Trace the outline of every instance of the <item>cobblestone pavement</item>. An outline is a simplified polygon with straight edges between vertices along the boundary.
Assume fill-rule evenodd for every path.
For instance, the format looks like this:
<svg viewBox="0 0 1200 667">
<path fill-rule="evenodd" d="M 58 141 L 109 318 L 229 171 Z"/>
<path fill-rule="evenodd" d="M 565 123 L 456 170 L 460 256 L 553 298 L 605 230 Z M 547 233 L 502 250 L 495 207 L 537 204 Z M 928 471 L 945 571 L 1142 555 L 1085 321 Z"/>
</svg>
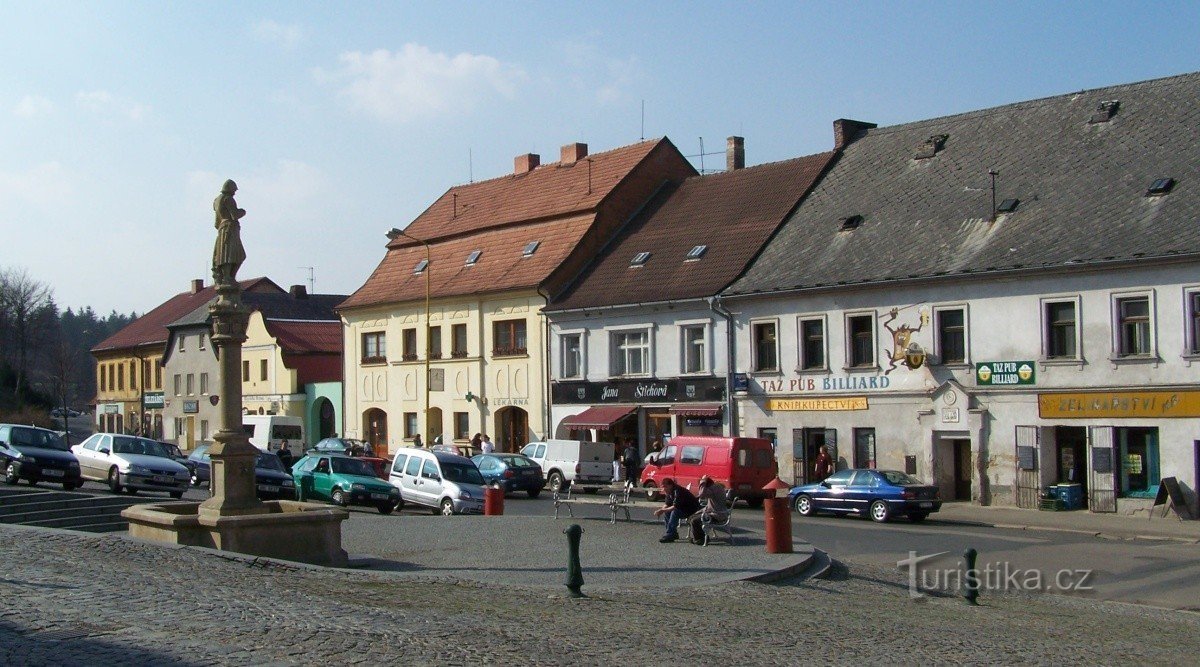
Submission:
<svg viewBox="0 0 1200 667">
<path fill-rule="evenodd" d="M 893 570 L 850 564 L 850 573 L 832 580 L 773 584 L 738 583 L 661 591 L 649 587 L 596 591 L 586 600 L 571 600 L 545 588 L 491 585 L 446 578 L 400 578 L 390 573 L 301 568 L 195 549 L 164 547 L 121 538 L 0 525 L 0 595 L 0 663 L 8 665 L 309 664 L 411 664 L 419 660 L 447 665 L 508 664 L 642 664 L 665 658 L 678 663 L 737 664 L 976 662 L 1189 663 L 1200 650 L 1200 615 L 1060 596 L 994 595 L 974 609 L 949 596 L 910 600 L 901 574 Z"/>
</svg>

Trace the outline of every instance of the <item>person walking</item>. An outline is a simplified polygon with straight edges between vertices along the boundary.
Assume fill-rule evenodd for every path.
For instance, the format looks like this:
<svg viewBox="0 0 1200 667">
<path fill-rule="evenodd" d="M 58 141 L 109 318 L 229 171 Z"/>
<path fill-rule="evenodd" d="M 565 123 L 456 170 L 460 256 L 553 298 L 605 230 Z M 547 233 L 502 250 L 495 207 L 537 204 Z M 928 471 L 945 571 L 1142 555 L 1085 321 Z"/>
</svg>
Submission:
<svg viewBox="0 0 1200 667">
<path fill-rule="evenodd" d="M 654 511 L 654 515 L 664 517 L 665 533 L 659 540 L 660 543 L 669 543 L 675 541 L 679 538 L 677 528 L 680 519 L 690 517 L 700 511 L 700 504 L 695 495 L 685 488 L 681 487 L 671 478 L 664 478 L 661 482 L 661 487 L 665 497 L 665 502 L 664 506 Z"/>
<path fill-rule="evenodd" d="M 494 452 L 495 447 L 490 438 L 487 434 L 483 434 L 480 446 L 482 453 L 486 454 L 490 454 Z"/>
<path fill-rule="evenodd" d="M 640 458 L 638 450 L 632 438 L 628 440 L 625 448 L 621 454 L 622 461 L 625 471 L 625 486 L 628 488 L 635 488 L 639 479 L 639 468 Z"/>
<path fill-rule="evenodd" d="M 818 454 L 814 462 L 814 474 L 817 482 L 822 481 L 831 475 L 834 470 L 834 462 L 826 446 L 822 445 L 819 449 Z"/>
<path fill-rule="evenodd" d="M 293 461 L 293 457 L 290 451 L 289 445 L 287 440 L 283 439 L 280 444 L 277 453 L 278 457 L 286 470 L 290 470 Z"/>
</svg>

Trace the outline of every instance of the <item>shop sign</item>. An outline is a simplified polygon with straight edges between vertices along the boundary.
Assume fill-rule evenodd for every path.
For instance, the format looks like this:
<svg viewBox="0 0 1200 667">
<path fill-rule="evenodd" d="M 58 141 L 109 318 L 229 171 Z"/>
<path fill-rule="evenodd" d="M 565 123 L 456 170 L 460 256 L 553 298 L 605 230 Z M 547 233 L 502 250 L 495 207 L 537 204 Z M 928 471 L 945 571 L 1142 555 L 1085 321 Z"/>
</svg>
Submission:
<svg viewBox="0 0 1200 667">
<path fill-rule="evenodd" d="M 888 389 L 892 383 L 891 378 L 885 375 L 864 376 L 858 375 L 810 377 L 771 379 L 759 380 L 764 394 L 792 394 L 816 392 L 855 391 L 865 391 Z"/>
<path fill-rule="evenodd" d="M 527 398 L 503 398 L 501 399 L 494 399 L 490 402 L 495 406 L 526 406 L 529 402 Z"/>
<path fill-rule="evenodd" d="M 723 402 L 725 398 L 725 382 L 723 378 L 687 379 L 614 380 L 607 382 L 553 382 L 552 387 L 552 400 L 556 404 L 650 403 L 705 402 Z"/>
<path fill-rule="evenodd" d="M 188 414 L 198 413 L 199 409 L 199 402 L 195 400 L 183 400 L 183 413 Z"/>
<path fill-rule="evenodd" d="M 975 375 L 979 386 L 1032 385 L 1036 383 L 1035 364 L 1031 361 L 997 361 L 977 363 Z"/>
<path fill-rule="evenodd" d="M 1130 391 L 1126 392 L 1070 393 L 1040 393 L 1038 399 L 1040 417 L 1049 419 L 1094 418 L 1189 418 L 1200 417 L 1200 391 Z"/>
<path fill-rule="evenodd" d="M 858 396 L 854 397 L 832 398 L 769 399 L 766 406 L 769 411 L 841 411 L 864 410 L 868 409 L 868 400 L 866 396 Z"/>
<path fill-rule="evenodd" d="M 722 424 L 722 418 L 718 416 L 719 417 L 685 417 L 685 425 L 695 427 L 720 427 Z"/>
<path fill-rule="evenodd" d="M 142 398 L 143 409 L 147 409 L 164 408 L 164 392 L 146 392 Z"/>
<path fill-rule="evenodd" d="M 103 412 L 106 414 L 117 414 L 121 412 L 121 408 L 120 404 L 109 403 L 103 405 Z"/>
</svg>

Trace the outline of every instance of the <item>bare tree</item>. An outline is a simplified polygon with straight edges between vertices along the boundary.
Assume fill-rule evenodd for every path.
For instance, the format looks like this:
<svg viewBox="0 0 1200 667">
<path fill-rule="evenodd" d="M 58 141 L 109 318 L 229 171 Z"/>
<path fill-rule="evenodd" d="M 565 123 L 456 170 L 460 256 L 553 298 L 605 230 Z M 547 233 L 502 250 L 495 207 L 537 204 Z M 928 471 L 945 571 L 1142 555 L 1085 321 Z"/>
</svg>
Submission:
<svg viewBox="0 0 1200 667">
<path fill-rule="evenodd" d="M 27 382 L 28 365 L 31 352 L 35 345 L 34 318 L 51 303 L 52 292 L 49 286 L 34 279 L 23 269 L 1 269 L 0 274 L 0 324 L 4 328 L 0 330 L 11 344 L 4 346 L 13 351 L 13 364 L 16 374 L 15 396 L 18 406 L 24 405 L 24 388 Z"/>
</svg>

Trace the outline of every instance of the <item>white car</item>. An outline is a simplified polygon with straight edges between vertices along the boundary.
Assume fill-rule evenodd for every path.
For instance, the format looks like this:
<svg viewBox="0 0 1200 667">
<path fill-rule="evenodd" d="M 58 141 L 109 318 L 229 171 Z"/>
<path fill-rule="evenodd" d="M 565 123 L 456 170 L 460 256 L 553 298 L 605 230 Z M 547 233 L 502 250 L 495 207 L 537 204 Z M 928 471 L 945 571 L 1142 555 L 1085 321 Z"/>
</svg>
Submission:
<svg viewBox="0 0 1200 667">
<path fill-rule="evenodd" d="M 527 444 L 520 453 L 538 463 L 546 476 L 548 488 L 555 494 L 575 484 L 588 493 L 595 493 L 598 488 L 609 485 L 613 479 L 614 443 L 592 442 L 572 440 L 549 440 L 542 442 L 534 442 Z"/>
<path fill-rule="evenodd" d="M 190 485 L 190 473 L 186 467 L 171 458 L 169 452 L 159 443 L 150 439 L 127 435 L 103 433 L 96 433 L 83 442 L 70 448 L 79 461 L 83 478 L 107 483 L 114 494 L 124 490 L 132 494 L 138 491 L 151 491 L 166 492 L 176 499 L 180 498 Z"/>
</svg>

